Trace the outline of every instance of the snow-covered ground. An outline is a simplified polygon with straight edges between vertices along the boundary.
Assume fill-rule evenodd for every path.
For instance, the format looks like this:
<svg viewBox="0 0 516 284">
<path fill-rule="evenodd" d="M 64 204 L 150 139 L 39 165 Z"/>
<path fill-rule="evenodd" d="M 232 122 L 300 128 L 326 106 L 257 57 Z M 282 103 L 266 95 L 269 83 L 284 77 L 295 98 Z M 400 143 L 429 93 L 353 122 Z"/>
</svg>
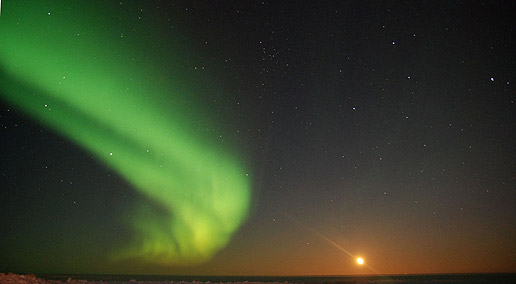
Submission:
<svg viewBox="0 0 516 284">
<path fill-rule="evenodd" d="M 213 282 L 178 282 L 168 281 L 164 282 L 142 281 L 131 280 L 129 281 L 91 281 L 76 279 L 69 278 L 65 281 L 55 280 L 47 280 L 39 278 L 34 275 L 29 274 L 25 275 L 21 275 L 12 273 L 4 274 L 6 273 L 0 273 L 0 284 L 22 283 L 23 284 L 59 284 L 63 283 L 76 284 L 98 284 L 102 283 L 107 284 L 120 284 L 125 283 L 138 284 L 160 284 L 164 283 L 177 284 L 287 284 L 287 282 L 247 282 L 249 281 L 241 282 L 215 283 Z"/>
</svg>

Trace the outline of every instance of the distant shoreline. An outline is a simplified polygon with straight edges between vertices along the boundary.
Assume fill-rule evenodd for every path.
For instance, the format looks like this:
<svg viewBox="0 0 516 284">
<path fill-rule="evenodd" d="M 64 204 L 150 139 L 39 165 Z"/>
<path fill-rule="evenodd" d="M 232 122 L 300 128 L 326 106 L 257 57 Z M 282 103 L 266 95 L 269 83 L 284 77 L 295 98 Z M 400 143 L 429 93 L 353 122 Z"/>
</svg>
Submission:
<svg viewBox="0 0 516 284">
<path fill-rule="evenodd" d="M 107 284 L 138 283 L 145 284 L 178 283 L 183 284 L 220 284 L 224 283 L 239 284 L 259 284 L 268 283 L 272 284 L 309 283 L 337 283 L 341 284 L 356 283 L 366 283 L 370 284 L 379 283 L 402 283 L 406 284 L 417 283 L 447 284 L 456 283 L 513 283 L 516 279 L 516 273 L 489 273 L 467 274 L 431 274 L 409 275 L 367 275 L 333 276 L 201 276 L 175 275 L 114 275 L 78 274 L 74 275 L 54 274 L 30 274 L 0 273 L 0 284 L 8 283 L 45 284 L 98 284 L 102 283 Z"/>
</svg>

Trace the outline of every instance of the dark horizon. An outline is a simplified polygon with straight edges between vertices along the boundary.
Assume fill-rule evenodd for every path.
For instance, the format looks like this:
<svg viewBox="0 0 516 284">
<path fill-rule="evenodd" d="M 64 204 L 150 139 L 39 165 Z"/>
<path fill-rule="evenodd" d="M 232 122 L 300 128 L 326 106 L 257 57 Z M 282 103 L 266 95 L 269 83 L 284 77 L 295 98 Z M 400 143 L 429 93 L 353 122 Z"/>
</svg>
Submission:
<svg viewBox="0 0 516 284">
<path fill-rule="evenodd" d="M 15 281 L 18 279 L 21 281 L 30 281 L 27 283 L 40 283 L 46 280 L 58 281 L 56 283 L 99 283 L 118 283 L 122 282 L 139 283 L 231 283 L 248 283 L 252 284 L 269 283 L 301 283 L 305 284 L 332 283 L 362 283 L 362 281 L 366 281 L 371 284 L 376 283 L 383 283 L 387 280 L 391 283 L 421 283 L 441 283 L 446 284 L 466 281 L 471 284 L 482 283 L 512 283 L 511 281 L 515 279 L 516 274 L 457 274 L 445 275 L 441 274 L 437 275 L 382 275 L 384 276 L 372 275 L 338 276 L 292 277 L 267 277 L 263 276 L 251 277 L 199 277 L 183 278 L 171 277 L 130 275 L 125 277 L 113 276 L 96 277 L 85 275 L 59 276 L 40 276 L 32 274 L 28 275 L 4 275 L 0 272 L 0 280 Z"/>
<path fill-rule="evenodd" d="M 256 275 L 252 276 L 238 275 L 228 275 L 224 276 L 220 275 L 134 275 L 88 275 L 74 274 L 70 275 L 50 274 L 33 274 L 38 277 L 49 280 L 58 280 L 71 278 L 74 279 L 85 279 L 89 281 L 100 281 L 98 280 L 112 281 L 116 280 L 121 281 L 127 281 L 133 279 L 140 281 L 163 281 L 208 282 L 214 283 L 221 282 L 242 282 L 244 281 L 253 282 L 306 283 L 338 283 L 350 279 L 362 279 L 366 278 L 375 279 L 381 278 L 396 279 L 419 278 L 436 280 L 442 279 L 467 279 L 476 280 L 486 276 L 490 278 L 494 277 L 499 280 L 505 280 L 516 279 L 516 273 L 452 273 L 448 274 L 436 273 L 434 274 L 388 274 L 384 275 L 372 274 L 346 275 L 312 275 L 270 276 Z"/>
</svg>

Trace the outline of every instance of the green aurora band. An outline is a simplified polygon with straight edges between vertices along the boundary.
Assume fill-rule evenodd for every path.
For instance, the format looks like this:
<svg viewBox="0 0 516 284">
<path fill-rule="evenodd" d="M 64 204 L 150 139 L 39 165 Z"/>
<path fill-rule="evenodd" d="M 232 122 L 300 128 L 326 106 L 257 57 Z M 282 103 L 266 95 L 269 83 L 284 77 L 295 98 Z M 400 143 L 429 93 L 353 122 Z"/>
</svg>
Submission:
<svg viewBox="0 0 516 284">
<path fill-rule="evenodd" d="M 2 99 L 42 124 L 48 126 L 84 148 L 117 172 L 152 202 L 134 209 L 130 222 L 135 235 L 130 246 L 112 252 L 113 260 L 125 260 L 130 259 L 165 265 L 187 265 L 207 261 L 218 251 L 227 245 L 232 235 L 245 220 L 248 214 L 251 195 L 249 179 L 236 154 L 212 143 L 196 128 L 199 121 L 208 120 L 196 111 L 175 103 L 188 96 L 171 86 L 175 82 L 157 80 L 152 76 L 160 72 L 152 60 L 133 60 L 144 58 L 148 48 L 133 44 L 137 33 L 130 42 L 114 32 L 130 23 L 118 20 L 124 16 L 113 3 L 101 8 L 86 1 L 70 1 L 63 7 L 51 1 L 15 1 L 2 2 L 2 14 L 0 18 L 0 94 Z"/>
</svg>

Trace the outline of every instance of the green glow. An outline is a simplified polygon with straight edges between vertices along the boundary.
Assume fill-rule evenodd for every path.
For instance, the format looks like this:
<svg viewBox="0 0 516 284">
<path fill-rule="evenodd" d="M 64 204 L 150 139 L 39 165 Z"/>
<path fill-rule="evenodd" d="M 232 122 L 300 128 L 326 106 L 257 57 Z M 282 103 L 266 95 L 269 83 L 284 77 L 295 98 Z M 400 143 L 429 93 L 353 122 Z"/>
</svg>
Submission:
<svg viewBox="0 0 516 284">
<path fill-rule="evenodd" d="M 134 243 L 128 248 L 113 253 L 114 259 L 138 259 L 166 265 L 199 263 L 207 260 L 227 244 L 233 234 L 247 217 L 250 199 L 250 182 L 236 155 L 215 145 L 198 127 L 198 121 L 209 120 L 196 108 L 175 103 L 189 96 L 182 90 L 174 89 L 171 79 L 159 80 L 161 70 L 156 60 L 144 60 L 147 50 L 135 36 L 127 41 L 121 36 L 116 21 L 120 16 L 110 14 L 108 8 L 92 4 L 88 7 L 87 1 L 72 1 L 64 8 L 50 1 L 4 1 L 0 21 L 0 92 L 1 98 L 86 149 L 122 176 L 154 204 L 141 206 L 132 212 L 131 223 L 135 231 Z"/>
</svg>

